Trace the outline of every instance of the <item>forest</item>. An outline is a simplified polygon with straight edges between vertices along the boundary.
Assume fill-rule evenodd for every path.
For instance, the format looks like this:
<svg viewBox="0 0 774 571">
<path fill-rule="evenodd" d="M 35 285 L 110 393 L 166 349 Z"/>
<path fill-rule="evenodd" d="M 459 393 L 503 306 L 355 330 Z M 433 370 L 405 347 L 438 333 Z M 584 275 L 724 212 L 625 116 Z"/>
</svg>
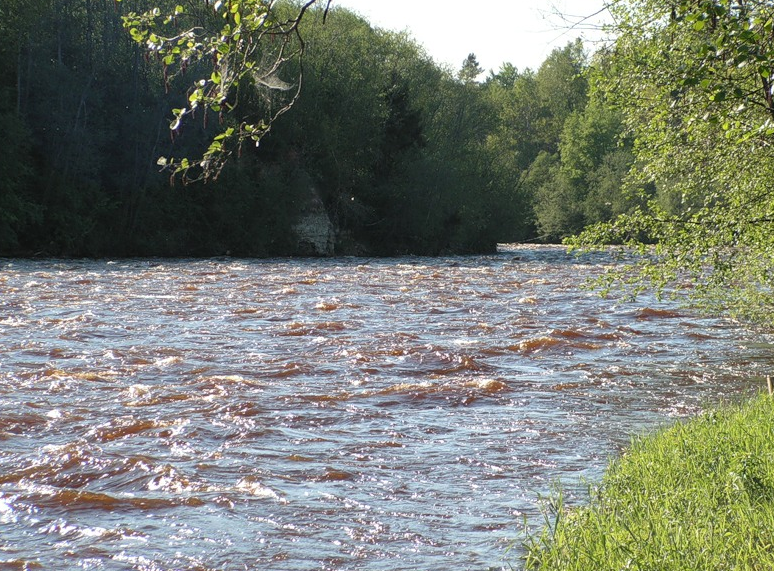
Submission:
<svg viewBox="0 0 774 571">
<path fill-rule="evenodd" d="M 335 6 L 312 6 L 299 25 L 304 47 L 303 60 L 291 59 L 275 75 L 276 86 L 267 87 L 256 81 L 240 85 L 229 114 L 207 109 L 180 128 L 176 120 L 191 91 L 192 77 L 210 76 L 211 62 L 198 61 L 195 69 L 172 68 L 143 47 L 139 31 L 125 28 L 123 17 L 160 7 L 163 12 L 185 9 L 164 0 L 8 0 L 0 4 L 0 129 L 6 139 L 0 158 L 0 256 L 142 256 L 427 255 L 492 252 L 498 242 L 558 242 L 592 224 L 607 221 L 660 194 L 652 184 L 642 183 L 639 195 L 623 184 L 634 160 L 633 139 L 625 134 L 622 112 L 592 92 L 592 71 L 607 64 L 605 54 L 590 54 L 578 40 L 554 51 L 538 69 L 518 69 L 505 61 L 498 70 L 482 71 L 473 53 L 455 70 L 439 65 L 407 34 L 375 28 L 357 14 Z M 303 84 L 291 109 L 276 119 L 259 144 L 241 144 L 214 178 L 171 176 L 161 157 L 201 156 L 216 135 L 239 124 L 240 119 L 283 104 L 300 79 L 303 64 Z M 188 2 L 185 11 L 203 28 L 219 24 L 212 2 Z M 324 245 L 306 243 L 299 228 L 308 217 L 326 224 Z"/>
</svg>

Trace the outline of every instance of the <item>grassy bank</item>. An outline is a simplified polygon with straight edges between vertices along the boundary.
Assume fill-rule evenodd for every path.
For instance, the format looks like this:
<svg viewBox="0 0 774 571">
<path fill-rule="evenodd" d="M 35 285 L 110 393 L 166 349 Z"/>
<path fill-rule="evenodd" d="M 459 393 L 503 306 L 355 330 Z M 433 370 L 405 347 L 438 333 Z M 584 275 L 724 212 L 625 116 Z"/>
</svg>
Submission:
<svg viewBox="0 0 774 571">
<path fill-rule="evenodd" d="M 559 499 L 543 533 L 528 539 L 527 569 L 556 571 L 653 570 L 663 571 L 754 570 L 774 570 L 774 401 L 766 395 L 741 406 L 723 408 L 677 424 L 654 435 L 636 439 L 625 453 L 611 464 L 600 486 L 587 506 L 564 510 Z"/>
</svg>

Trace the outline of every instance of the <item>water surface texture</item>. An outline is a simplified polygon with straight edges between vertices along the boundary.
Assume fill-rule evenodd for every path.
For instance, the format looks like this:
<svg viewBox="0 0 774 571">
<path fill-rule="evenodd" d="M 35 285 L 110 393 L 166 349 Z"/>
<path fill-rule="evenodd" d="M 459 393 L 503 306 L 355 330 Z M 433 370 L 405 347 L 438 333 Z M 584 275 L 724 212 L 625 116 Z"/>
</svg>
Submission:
<svg viewBox="0 0 774 571">
<path fill-rule="evenodd" d="M 518 536 L 525 517 L 538 524 L 538 498 L 558 479 L 567 484 L 598 478 L 608 459 L 634 434 L 696 412 L 708 403 L 754 394 L 771 362 L 768 341 L 726 321 L 704 318 L 648 298 L 617 306 L 577 287 L 610 260 L 599 257 L 576 260 L 557 248 L 512 247 L 493 256 L 430 259 L 35 261 L 0 260 L 0 567 L 17 569 L 202 570 L 481 570 L 513 563 L 519 552 L 503 553 Z"/>
</svg>

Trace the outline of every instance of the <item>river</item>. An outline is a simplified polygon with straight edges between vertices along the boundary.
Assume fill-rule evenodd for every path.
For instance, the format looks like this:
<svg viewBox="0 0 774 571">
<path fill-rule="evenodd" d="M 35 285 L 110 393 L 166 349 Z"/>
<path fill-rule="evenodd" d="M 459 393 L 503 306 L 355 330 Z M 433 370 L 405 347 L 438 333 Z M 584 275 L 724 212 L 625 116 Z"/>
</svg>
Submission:
<svg viewBox="0 0 774 571">
<path fill-rule="evenodd" d="M 599 255 L 576 260 L 557 247 L 509 247 L 492 256 L 439 258 L 271 260 L 0 260 L 0 569 L 217 570 L 483 570 L 517 565 L 522 526 L 540 524 L 538 501 L 558 481 L 570 488 L 570 501 L 583 501 L 582 482 L 598 480 L 607 462 L 636 434 L 696 413 L 708 404 L 756 394 L 771 363 L 771 338 L 649 298 L 617 304 L 578 287 L 611 260 Z"/>
</svg>

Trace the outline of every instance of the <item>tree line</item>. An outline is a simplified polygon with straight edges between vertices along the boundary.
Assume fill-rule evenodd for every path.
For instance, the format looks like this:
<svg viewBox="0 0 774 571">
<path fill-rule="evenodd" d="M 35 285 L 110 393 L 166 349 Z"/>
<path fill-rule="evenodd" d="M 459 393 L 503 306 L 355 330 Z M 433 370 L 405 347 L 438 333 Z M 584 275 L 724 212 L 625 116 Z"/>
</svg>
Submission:
<svg viewBox="0 0 774 571">
<path fill-rule="evenodd" d="M 537 70 L 519 70 L 506 62 L 479 82 L 481 71 L 473 53 L 456 71 L 437 64 L 410 36 L 373 27 L 359 16 L 341 7 L 310 7 L 299 27 L 304 59 L 290 58 L 275 73 L 251 76 L 207 110 L 192 109 L 191 77 L 204 74 L 214 86 L 227 71 L 204 59 L 173 69 L 163 54 L 150 52 L 138 41 L 141 31 L 124 28 L 122 17 L 161 7 L 163 13 L 179 10 L 203 29 L 217 25 L 213 2 L 189 3 L 137 0 L 7 0 L 0 9 L 0 130 L 6 139 L 0 157 L 0 255 L 130 256 L 299 255 L 298 223 L 311 210 L 322 211 L 334 230 L 334 253 L 379 255 L 489 252 L 498 242 L 556 241 L 633 208 L 621 185 L 634 159 L 633 144 L 622 135 L 624 115 L 591 92 L 589 70 L 599 65 L 578 40 L 554 51 Z M 245 118 L 281 108 L 295 92 L 302 77 L 301 94 L 256 145 L 248 141 L 229 149 L 230 158 L 216 178 L 195 181 L 172 175 L 158 159 L 202 156 L 223 131 L 244 128 Z M 271 52 L 258 50 L 251 54 L 257 65 L 265 65 Z"/>
</svg>

